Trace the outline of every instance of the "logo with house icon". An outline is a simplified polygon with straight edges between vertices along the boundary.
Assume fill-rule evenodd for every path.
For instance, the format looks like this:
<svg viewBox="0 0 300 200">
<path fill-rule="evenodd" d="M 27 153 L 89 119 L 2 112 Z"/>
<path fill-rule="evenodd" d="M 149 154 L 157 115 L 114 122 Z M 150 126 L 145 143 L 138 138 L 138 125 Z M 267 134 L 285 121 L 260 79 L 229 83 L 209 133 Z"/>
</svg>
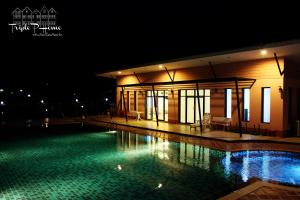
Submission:
<svg viewBox="0 0 300 200">
<path fill-rule="evenodd" d="M 63 29 L 61 27 L 57 25 L 57 11 L 53 8 L 47 9 L 47 7 L 43 6 L 40 10 L 36 9 L 33 10 L 28 7 L 26 7 L 23 9 L 17 8 L 13 10 L 11 14 L 12 16 L 12 23 L 9 23 L 9 25 L 12 29 L 12 33 L 16 32 L 17 31 L 19 32 L 32 31 L 34 36 L 35 35 L 39 34 L 41 36 L 55 36 L 54 32 L 55 33 L 60 35 L 57 36 L 61 36 L 63 35 L 59 32 Z"/>
</svg>

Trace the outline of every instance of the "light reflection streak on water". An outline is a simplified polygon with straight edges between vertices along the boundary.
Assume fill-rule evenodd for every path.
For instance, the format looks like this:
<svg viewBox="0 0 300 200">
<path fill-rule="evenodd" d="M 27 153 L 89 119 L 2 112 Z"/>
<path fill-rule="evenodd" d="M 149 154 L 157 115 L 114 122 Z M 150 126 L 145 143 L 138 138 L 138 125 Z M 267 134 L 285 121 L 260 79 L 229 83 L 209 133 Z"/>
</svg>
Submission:
<svg viewBox="0 0 300 200">
<path fill-rule="evenodd" d="M 267 181 L 271 180 L 295 185 L 300 185 L 300 154 L 296 153 L 275 151 L 243 151 L 239 152 L 235 152 L 230 154 L 227 151 L 226 155 L 221 162 L 223 164 L 225 176 L 230 173 L 234 173 L 241 176 L 243 181 L 246 182 L 251 178 L 254 177 Z"/>
<path fill-rule="evenodd" d="M 144 136 L 138 135 L 139 141 L 123 141 L 122 148 L 128 155 L 133 156 L 152 155 L 162 160 L 167 161 L 176 159 L 178 163 L 207 170 L 212 171 L 214 167 L 213 163 L 217 161 L 221 163 L 223 176 L 229 178 L 233 175 L 238 175 L 242 181 L 247 182 L 252 178 L 258 178 L 267 181 L 271 180 L 289 184 L 300 185 L 300 154 L 288 152 L 272 151 L 255 151 L 225 152 L 211 149 L 196 145 L 180 142 L 176 144 L 163 139 L 150 136 Z M 138 137 L 130 137 L 122 135 L 122 140 L 127 137 L 127 140 L 131 140 Z"/>
</svg>

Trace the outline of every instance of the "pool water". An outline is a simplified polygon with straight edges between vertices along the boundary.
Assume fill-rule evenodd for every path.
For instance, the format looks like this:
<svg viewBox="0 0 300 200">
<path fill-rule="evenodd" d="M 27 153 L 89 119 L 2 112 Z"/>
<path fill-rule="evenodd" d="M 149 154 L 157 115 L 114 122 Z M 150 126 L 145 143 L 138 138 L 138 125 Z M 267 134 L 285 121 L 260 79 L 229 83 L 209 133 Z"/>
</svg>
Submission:
<svg viewBox="0 0 300 200">
<path fill-rule="evenodd" d="M 300 185 L 300 155 L 293 153 L 258 151 L 251 151 L 231 153 L 215 150 L 191 144 L 169 141 L 149 136 L 123 132 L 111 131 L 98 131 L 69 134 L 64 134 L 0 142 L 0 199 L 146 199 L 215 199 L 243 186 L 253 177 L 296 185 Z"/>
</svg>

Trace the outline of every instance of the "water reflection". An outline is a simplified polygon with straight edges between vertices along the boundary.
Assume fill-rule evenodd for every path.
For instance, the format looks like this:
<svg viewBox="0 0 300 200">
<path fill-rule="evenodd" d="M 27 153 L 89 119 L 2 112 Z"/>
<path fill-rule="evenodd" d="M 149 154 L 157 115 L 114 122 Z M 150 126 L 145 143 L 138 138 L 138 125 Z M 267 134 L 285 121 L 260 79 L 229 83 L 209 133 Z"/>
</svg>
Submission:
<svg viewBox="0 0 300 200">
<path fill-rule="evenodd" d="M 232 173 L 237 174 L 241 176 L 243 181 L 246 182 L 251 178 L 258 178 L 267 181 L 271 181 L 269 180 L 295 185 L 300 185 L 300 158 L 300 154 L 296 153 L 275 151 L 240 151 L 242 152 L 226 153 L 225 158 L 221 161 L 224 166 L 224 173 L 227 174 Z M 294 170 L 298 168 L 299 170 Z"/>
<path fill-rule="evenodd" d="M 117 149 L 120 151 L 125 151 L 127 156 L 132 156 L 151 155 L 168 165 L 173 165 L 173 167 L 177 167 L 183 165 L 195 167 L 210 171 L 216 172 L 222 176 L 228 178 L 233 175 L 237 175 L 245 182 L 252 178 L 257 178 L 268 181 L 270 180 L 297 185 L 300 185 L 300 154 L 294 153 L 274 151 L 256 151 L 226 152 L 211 149 L 196 145 L 180 142 L 170 142 L 161 138 L 144 135 L 138 135 L 133 133 L 121 132 L 117 132 Z"/>
<path fill-rule="evenodd" d="M 200 146 L 181 142 L 170 142 L 164 139 L 150 136 L 146 135 L 140 135 L 132 133 L 124 132 L 119 132 L 116 134 L 117 142 L 117 148 L 119 151 L 123 151 L 127 152 L 127 155 L 136 155 L 149 154 L 154 156 L 158 158 L 163 161 L 169 161 L 169 163 L 183 164 L 185 165 L 202 168 L 202 169 L 209 170 L 214 166 L 213 162 L 214 163 L 219 161 L 221 157 L 225 156 L 225 152 L 214 150 Z"/>
</svg>

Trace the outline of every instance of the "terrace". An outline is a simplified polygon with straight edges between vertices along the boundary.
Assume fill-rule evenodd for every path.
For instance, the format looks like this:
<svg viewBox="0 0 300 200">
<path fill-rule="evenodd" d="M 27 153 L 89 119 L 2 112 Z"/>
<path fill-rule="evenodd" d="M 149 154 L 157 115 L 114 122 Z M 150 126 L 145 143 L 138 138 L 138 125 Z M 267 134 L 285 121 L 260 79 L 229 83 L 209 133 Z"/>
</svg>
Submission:
<svg viewBox="0 0 300 200">
<path fill-rule="evenodd" d="M 146 120 L 127 119 L 120 117 L 115 117 L 111 118 L 107 116 L 93 116 L 86 119 L 85 123 L 92 125 L 101 126 L 111 129 L 116 129 L 143 134 L 151 135 L 153 136 L 175 141 L 183 141 L 212 148 L 228 151 L 253 150 L 278 150 L 300 152 L 299 146 L 300 144 L 300 137 L 289 137 L 285 138 L 272 136 L 256 135 L 245 133 L 243 133 L 241 138 L 239 133 L 231 131 L 227 131 L 205 128 L 202 133 L 199 129 L 190 129 L 190 126 L 185 124 L 177 124 L 165 122 L 159 122 L 159 126 L 157 126 L 156 121 Z"/>
</svg>

